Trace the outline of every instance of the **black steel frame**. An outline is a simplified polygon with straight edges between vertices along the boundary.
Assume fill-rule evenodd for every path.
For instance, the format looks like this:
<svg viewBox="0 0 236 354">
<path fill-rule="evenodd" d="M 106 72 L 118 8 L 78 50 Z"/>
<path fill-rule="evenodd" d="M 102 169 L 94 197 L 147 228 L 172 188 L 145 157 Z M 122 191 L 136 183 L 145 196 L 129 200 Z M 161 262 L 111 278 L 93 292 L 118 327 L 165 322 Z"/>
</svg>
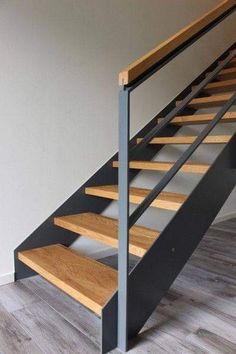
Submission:
<svg viewBox="0 0 236 354">
<path fill-rule="evenodd" d="M 196 187 L 183 205 L 175 215 L 152 246 L 131 272 L 128 281 L 128 310 L 127 323 L 128 339 L 131 339 L 137 335 L 147 320 L 169 288 L 199 243 L 230 194 L 236 184 L 236 133 L 214 162 L 209 170 L 200 181 Z M 118 292 L 116 292 L 104 308 L 102 315 L 102 353 L 107 353 L 117 347 L 117 327 L 118 305 Z"/>
<path fill-rule="evenodd" d="M 192 99 L 196 97 L 209 82 L 213 80 L 226 64 L 235 56 L 236 52 L 230 53 L 226 59 L 216 67 L 214 71 L 210 74 L 191 92 L 185 97 L 178 107 L 176 107 L 155 127 L 145 136 L 140 144 L 129 152 L 130 126 L 130 96 L 131 92 L 174 58 L 233 12 L 236 8 L 234 4 L 231 9 L 227 11 L 170 54 L 128 85 L 122 87 L 119 94 L 119 239 L 118 262 L 118 305 L 116 334 L 113 333 L 114 340 L 119 348 L 124 351 L 128 351 L 128 340 L 132 334 L 129 324 L 135 317 L 136 312 L 129 311 L 134 307 L 130 304 L 135 302 L 135 292 L 130 288 L 129 265 L 129 230 L 140 217 L 169 182 L 219 121 L 235 101 L 235 97 L 221 109 L 214 119 L 196 140 L 167 173 L 131 215 L 129 209 L 129 161 L 141 151 L 143 147 L 148 145 L 152 138 L 159 135 L 164 128 L 170 123 L 172 119 L 184 109 Z M 145 279 L 141 279 L 144 281 L 139 284 L 139 288 L 144 288 L 147 293 L 151 293 L 146 287 Z M 150 315 L 147 307 L 143 309 Z M 208 227 L 210 224 L 210 215 L 208 218 Z M 145 260 L 140 260 L 141 265 Z M 103 347 L 104 352 L 108 349 Z"/>
</svg>

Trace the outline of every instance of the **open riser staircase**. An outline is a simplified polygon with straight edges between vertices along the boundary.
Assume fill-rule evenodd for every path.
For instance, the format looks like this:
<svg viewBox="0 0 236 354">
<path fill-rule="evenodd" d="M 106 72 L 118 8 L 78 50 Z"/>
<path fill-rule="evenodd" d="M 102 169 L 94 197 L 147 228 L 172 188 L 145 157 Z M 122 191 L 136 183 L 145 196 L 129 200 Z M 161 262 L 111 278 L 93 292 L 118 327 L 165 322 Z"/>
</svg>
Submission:
<svg viewBox="0 0 236 354">
<path fill-rule="evenodd" d="M 161 56 L 159 47 L 155 62 L 141 70 L 139 61 L 130 66 L 120 74 L 121 91 L 120 96 L 120 139 L 119 160 L 117 153 L 104 166 L 81 187 L 15 250 L 15 259 L 16 281 L 37 273 L 72 297 L 97 315 L 101 317 L 101 352 L 106 353 L 117 347 L 124 351 L 128 350 L 128 340 L 137 335 L 181 270 L 197 246 L 236 184 L 236 128 L 229 134 L 214 134 L 213 129 L 218 125 L 236 122 L 236 53 L 235 44 L 224 53 L 161 112 L 148 123 L 133 139 L 129 142 L 129 101 L 131 92 L 173 58 L 225 18 L 235 10 L 235 1 L 225 1 L 198 21 L 198 31 L 193 25 L 194 31 L 186 32 L 182 41 Z M 83 255 L 68 247 L 81 235 L 118 249 L 118 270 Z M 174 215 L 162 231 L 138 224 L 138 219 L 149 208 L 169 210 Z M 163 190 L 179 171 L 187 175 L 198 174 L 201 178 L 190 195 Z M 129 185 L 141 171 L 161 171 L 165 173 L 163 178 L 153 189 L 134 187 Z M 202 143 L 206 150 L 209 144 L 222 146 L 221 151 L 211 164 L 189 162 L 190 157 Z M 153 161 L 166 145 L 182 145 L 186 148 L 178 161 Z M 112 201 L 119 201 L 119 214 L 115 219 L 102 214 Z M 199 135 L 181 135 L 181 127 L 199 124 L 203 128 Z M 129 254 L 135 255 L 140 259 L 134 268 L 129 272 Z M 136 209 L 130 215 L 129 204 L 136 205 Z M 209 109 L 208 113 L 198 112 L 204 108 Z"/>
</svg>

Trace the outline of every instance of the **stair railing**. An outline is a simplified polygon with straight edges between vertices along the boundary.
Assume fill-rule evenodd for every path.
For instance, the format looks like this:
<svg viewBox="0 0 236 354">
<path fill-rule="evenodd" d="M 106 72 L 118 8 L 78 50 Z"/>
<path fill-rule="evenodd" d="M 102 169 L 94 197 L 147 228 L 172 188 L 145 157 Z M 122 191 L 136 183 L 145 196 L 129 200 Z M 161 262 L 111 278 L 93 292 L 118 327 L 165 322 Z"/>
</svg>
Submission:
<svg viewBox="0 0 236 354">
<path fill-rule="evenodd" d="M 208 135 L 228 110 L 236 101 L 236 94 L 232 95 L 228 102 L 222 107 L 211 122 L 210 122 L 162 179 L 145 198 L 141 204 L 137 207 L 131 215 L 129 209 L 129 160 L 134 157 L 156 136 L 170 123 L 172 119 L 184 109 L 192 99 L 196 97 L 205 86 L 217 76 L 217 75 L 236 54 L 236 50 L 232 51 L 225 60 L 221 63 L 196 87 L 183 100 L 179 105 L 175 108 L 155 127 L 145 136 L 139 144 L 131 149 L 129 148 L 130 136 L 130 93 L 169 62 L 227 17 L 236 9 L 236 0 L 228 0 L 222 2 L 216 7 L 188 26 L 159 46 L 142 57 L 122 71 L 119 76 L 120 91 L 119 96 L 119 238 L 118 261 L 118 312 L 117 345 L 122 351 L 127 351 L 128 347 L 128 327 L 129 305 L 128 301 L 129 285 L 129 231 L 130 229 L 170 181 Z"/>
</svg>

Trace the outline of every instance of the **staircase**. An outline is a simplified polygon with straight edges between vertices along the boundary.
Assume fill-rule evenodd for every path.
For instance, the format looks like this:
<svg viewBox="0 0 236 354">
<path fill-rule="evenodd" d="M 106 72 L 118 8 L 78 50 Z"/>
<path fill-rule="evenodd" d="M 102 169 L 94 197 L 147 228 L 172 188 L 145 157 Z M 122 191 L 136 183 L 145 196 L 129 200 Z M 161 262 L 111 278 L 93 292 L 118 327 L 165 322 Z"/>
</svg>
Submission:
<svg viewBox="0 0 236 354">
<path fill-rule="evenodd" d="M 144 324 L 185 264 L 236 184 L 236 129 L 229 135 L 210 135 L 216 124 L 236 123 L 236 111 L 232 110 L 236 102 L 236 50 L 234 44 L 176 98 L 136 136 L 129 142 L 129 93 L 187 47 L 229 15 L 235 10 L 235 1 L 224 1 L 220 5 L 169 40 L 171 48 L 165 43 L 130 66 L 120 74 L 121 91 L 120 96 L 120 140 L 119 161 L 117 154 L 113 157 L 15 250 L 16 280 L 35 274 L 39 274 L 64 292 L 101 317 L 102 339 L 101 352 L 105 353 L 117 347 L 124 351 L 128 350 L 128 339 L 136 336 Z M 81 235 L 119 250 L 119 266 L 117 270 L 85 256 L 68 247 Z M 169 210 L 175 214 L 165 229 L 161 231 L 136 224 L 138 219 L 148 207 Z M 191 178 L 191 174 L 198 174 L 203 177 L 189 196 L 181 193 L 162 191 L 179 170 Z M 212 164 L 187 162 L 200 144 L 223 144 L 223 149 Z M 166 172 L 165 176 L 153 189 L 130 187 L 130 182 L 141 170 L 162 171 Z M 186 145 L 186 150 L 178 161 L 152 161 L 165 145 Z M 197 136 L 175 136 L 176 132 L 183 126 L 201 124 L 204 130 Z M 102 214 L 110 202 L 119 200 L 119 217 L 113 219 Z M 141 258 L 130 274 L 128 269 L 129 253 Z M 197 111 L 203 108 L 218 109 L 217 113 L 202 114 Z M 129 203 L 139 205 L 130 216 Z M 148 64 L 144 61 L 149 57 Z"/>
</svg>

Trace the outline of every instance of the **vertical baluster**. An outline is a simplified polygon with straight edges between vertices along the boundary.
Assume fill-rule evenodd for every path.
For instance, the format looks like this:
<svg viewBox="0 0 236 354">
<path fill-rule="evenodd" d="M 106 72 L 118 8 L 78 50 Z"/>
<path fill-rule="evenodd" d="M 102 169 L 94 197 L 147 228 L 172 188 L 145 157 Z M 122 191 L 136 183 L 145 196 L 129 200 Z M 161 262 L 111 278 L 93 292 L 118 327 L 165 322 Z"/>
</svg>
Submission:
<svg viewBox="0 0 236 354">
<path fill-rule="evenodd" d="M 127 351 L 128 347 L 127 322 L 127 308 L 128 282 L 129 260 L 129 229 L 128 225 L 129 221 L 129 149 L 130 127 L 130 96 L 129 91 L 124 88 L 122 88 L 119 95 L 119 239 L 118 262 L 118 346 L 122 351 Z"/>
</svg>

